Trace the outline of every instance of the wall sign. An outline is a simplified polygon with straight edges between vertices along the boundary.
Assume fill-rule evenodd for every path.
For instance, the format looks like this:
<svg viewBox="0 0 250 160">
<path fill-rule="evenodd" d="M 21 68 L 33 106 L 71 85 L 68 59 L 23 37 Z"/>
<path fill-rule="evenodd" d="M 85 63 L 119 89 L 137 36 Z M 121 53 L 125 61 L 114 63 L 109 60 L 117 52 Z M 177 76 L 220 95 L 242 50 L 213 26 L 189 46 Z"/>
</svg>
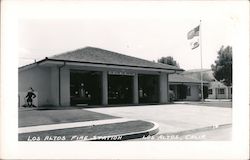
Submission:
<svg viewBox="0 0 250 160">
<path fill-rule="evenodd" d="M 111 75 L 123 75 L 134 76 L 135 74 L 136 73 L 131 73 L 123 71 L 109 71 L 108 74 Z"/>
</svg>

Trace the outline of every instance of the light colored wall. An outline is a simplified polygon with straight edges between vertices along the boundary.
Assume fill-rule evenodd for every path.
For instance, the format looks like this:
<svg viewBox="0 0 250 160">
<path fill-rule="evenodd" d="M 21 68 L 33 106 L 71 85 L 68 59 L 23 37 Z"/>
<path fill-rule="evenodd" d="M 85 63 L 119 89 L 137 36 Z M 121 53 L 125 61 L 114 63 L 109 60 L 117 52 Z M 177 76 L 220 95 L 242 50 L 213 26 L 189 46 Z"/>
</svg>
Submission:
<svg viewBox="0 0 250 160">
<path fill-rule="evenodd" d="M 56 67 L 52 67 L 51 70 L 51 77 L 50 81 L 51 85 L 50 89 L 49 89 L 51 93 L 51 104 L 57 106 L 59 105 L 59 91 L 58 93 L 59 87 L 59 83 L 58 76 L 59 78 L 58 72 L 58 68 Z"/>
<path fill-rule="evenodd" d="M 31 86 L 38 94 L 38 98 L 37 100 L 38 106 L 49 104 L 51 103 L 51 99 L 50 88 L 51 88 L 50 81 L 51 77 L 50 72 L 50 68 L 48 68 L 36 66 L 36 67 L 31 68 L 26 70 L 23 70 L 19 71 L 18 78 L 18 91 L 19 93 L 26 92 Z"/>
<path fill-rule="evenodd" d="M 232 98 L 232 96 L 230 90 L 231 87 L 228 87 L 223 84 L 219 82 L 210 82 L 209 88 L 207 89 L 212 89 L 212 94 L 209 94 L 208 97 L 210 99 L 228 99 Z M 216 89 L 220 89 L 218 88 L 224 89 L 224 94 L 218 94 L 216 90 Z"/>
<path fill-rule="evenodd" d="M 133 77 L 133 102 L 134 104 L 138 104 L 139 103 L 139 99 L 138 86 L 138 74 L 136 73 Z"/>
<path fill-rule="evenodd" d="M 67 67 L 62 67 L 61 70 L 61 74 L 60 72 L 61 79 L 60 92 L 61 92 L 60 96 L 61 102 L 61 106 L 70 106 L 70 69 Z M 51 90 L 52 104 L 56 106 L 60 105 L 59 104 L 59 68 L 57 67 L 52 67 L 51 70 Z"/>
<path fill-rule="evenodd" d="M 53 67 L 42 67 L 37 66 L 32 68 L 21 71 L 19 71 L 19 92 L 25 92 L 31 87 L 37 92 L 39 96 L 38 101 L 38 106 L 51 104 L 52 105 L 58 106 L 59 104 L 59 69 L 57 66 Z M 61 68 L 61 98 L 60 96 L 62 106 L 69 106 L 70 104 L 70 66 L 66 66 Z M 161 73 L 160 80 L 160 99 L 161 103 L 167 103 L 168 101 L 168 77 L 167 73 Z M 150 74 L 159 74 L 158 72 L 154 72 L 148 71 L 150 72 L 142 71 L 135 71 L 131 70 L 131 72 L 133 72 L 137 74 L 145 73 Z M 108 72 L 104 69 L 99 69 L 102 70 L 107 73 Z M 81 69 L 83 69 L 84 70 L 85 69 L 81 67 Z M 112 70 L 116 70 L 114 69 L 109 69 Z"/>
<path fill-rule="evenodd" d="M 70 106 L 70 72 L 69 68 L 65 67 L 61 68 L 61 105 L 64 106 Z"/>
<path fill-rule="evenodd" d="M 217 89 L 209 87 L 208 90 L 212 89 L 210 90 L 212 90 L 212 94 L 208 94 L 208 99 L 216 99 L 216 92 L 215 94 L 216 90 Z"/>
<path fill-rule="evenodd" d="M 160 76 L 159 81 L 160 79 L 159 87 L 160 85 L 160 96 L 159 94 L 160 98 L 160 103 L 167 103 L 168 101 L 168 90 L 167 92 L 168 86 L 168 75 L 165 73 L 161 73 Z"/>
<path fill-rule="evenodd" d="M 108 103 L 108 75 L 107 71 L 103 71 L 102 74 L 102 105 L 107 105 Z"/>
<path fill-rule="evenodd" d="M 224 89 L 224 94 L 218 94 L 218 99 L 227 99 L 228 97 L 228 88 L 227 87 L 223 87 L 219 89 Z"/>
<path fill-rule="evenodd" d="M 220 89 L 224 88 L 222 89 L 224 89 L 224 94 L 218 94 L 216 90 L 217 89 L 219 88 L 208 88 L 213 90 L 213 93 L 208 95 L 208 98 L 211 99 L 227 99 L 232 97 L 232 95 L 228 93 L 230 92 L 229 88 L 225 87 L 221 87 Z"/>
<path fill-rule="evenodd" d="M 228 98 L 231 99 L 232 99 L 232 95 L 231 90 L 232 86 L 228 87 L 228 95 L 229 93 Z"/>
<path fill-rule="evenodd" d="M 200 100 L 199 93 L 199 85 L 186 85 L 191 87 L 191 95 L 186 97 L 185 101 L 186 100 L 195 101 Z"/>
<path fill-rule="evenodd" d="M 169 90 L 170 89 L 169 86 L 169 74 L 165 75 L 167 76 L 167 92 L 166 90 L 167 94 L 166 92 L 167 96 L 167 103 L 171 102 L 170 101 Z"/>
</svg>

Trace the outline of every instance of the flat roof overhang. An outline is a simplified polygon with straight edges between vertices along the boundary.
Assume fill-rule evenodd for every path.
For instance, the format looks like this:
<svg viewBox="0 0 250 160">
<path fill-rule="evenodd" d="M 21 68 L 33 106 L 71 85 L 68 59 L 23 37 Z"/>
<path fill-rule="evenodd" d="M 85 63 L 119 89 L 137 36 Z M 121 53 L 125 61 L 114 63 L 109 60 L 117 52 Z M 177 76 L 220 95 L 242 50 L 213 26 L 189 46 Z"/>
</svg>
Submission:
<svg viewBox="0 0 250 160">
<path fill-rule="evenodd" d="M 79 66 L 94 67 L 105 68 L 110 69 L 108 68 L 117 69 L 126 69 L 142 71 L 150 71 L 159 72 L 163 72 L 171 74 L 176 73 L 180 73 L 184 71 L 183 69 L 168 69 L 158 68 L 143 66 L 133 66 L 127 65 L 113 64 L 99 63 L 85 62 L 75 61 L 65 60 L 61 60 L 45 58 L 45 59 L 29 65 L 21 67 L 18 69 L 21 71 L 37 66 L 42 66 L 46 67 L 59 66 L 66 65 L 70 67 L 71 66 Z"/>
</svg>

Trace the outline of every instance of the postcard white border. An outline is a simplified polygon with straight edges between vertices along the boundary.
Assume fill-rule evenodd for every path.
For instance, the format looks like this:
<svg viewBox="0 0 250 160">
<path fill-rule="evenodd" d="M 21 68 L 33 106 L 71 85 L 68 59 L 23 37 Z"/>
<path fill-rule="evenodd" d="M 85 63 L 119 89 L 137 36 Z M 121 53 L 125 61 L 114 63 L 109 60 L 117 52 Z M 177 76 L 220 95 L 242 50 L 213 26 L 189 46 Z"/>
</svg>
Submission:
<svg viewBox="0 0 250 160">
<path fill-rule="evenodd" d="M 38 159 L 52 158 L 61 159 L 95 159 L 99 158 L 104 159 L 165 159 L 191 159 L 215 159 L 244 159 L 248 157 L 249 146 L 249 50 L 249 5 L 247 1 L 235 2 L 237 1 L 216 2 L 213 4 L 222 3 L 228 3 L 225 5 L 231 5 L 237 19 L 235 26 L 237 30 L 234 35 L 233 62 L 233 140 L 224 142 L 216 141 L 218 142 L 171 142 L 167 141 L 153 142 L 148 141 L 144 142 L 133 141 L 129 142 L 17 142 L 17 125 L 18 121 L 17 104 L 18 101 L 17 96 L 17 79 L 18 57 L 17 53 L 18 43 L 18 22 L 23 19 L 36 19 L 57 18 L 61 19 L 68 18 L 82 18 L 79 14 L 75 15 L 74 9 L 78 10 L 82 3 L 88 3 L 88 5 L 95 5 L 98 7 L 102 4 L 110 3 L 110 7 L 118 3 L 124 3 L 123 8 L 128 6 L 122 1 L 115 2 L 93 1 L 95 2 L 79 1 L 16 1 L 12 1 L 2 1 L 1 5 L 1 18 L 2 22 L 1 27 L 1 114 L 1 133 L 0 138 L 1 148 L 0 157 L 6 159 Z M 145 1 L 141 4 L 139 1 L 131 2 L 127 3 L 139 3 L 136 5 L 142 5 L 149 3 L 156 5 L 168 2 L 160 1 Z M 200 1 L 182 1 L 181 3 L 195 3 L 199 6 Z M 179 3 L 176 1 L 172 1 L 168 3 Z M 212 3 L 210 1 L 203 3 Z M 67 12 L 64 11 L 67 7 Z"/>
</svg>

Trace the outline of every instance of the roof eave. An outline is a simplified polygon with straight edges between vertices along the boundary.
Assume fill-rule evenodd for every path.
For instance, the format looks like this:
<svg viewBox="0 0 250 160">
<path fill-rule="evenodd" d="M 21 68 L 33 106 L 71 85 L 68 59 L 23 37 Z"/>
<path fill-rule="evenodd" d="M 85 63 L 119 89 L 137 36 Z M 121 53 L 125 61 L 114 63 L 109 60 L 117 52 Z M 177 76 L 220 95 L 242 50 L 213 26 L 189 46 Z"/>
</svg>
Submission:
<svg viewBox="0 0 250 160">
<path fill-rule="evenodd" d="M 90 66 L 96 67 L 96 66 L 100 67 L 111 68 L 119 68 L 123 69 L 125 68 L 143 70 L 148 70 L 155 71 L 166 72 L 170 74 L 178 72 L 182 72 L 184 70 L 180 69 L 176 69 L 170 68 L 168 69 L 151 67 L 135 66 L 130 65 L 112 64 L 102 63 L 84 62 L 80 61 L 66 60 L 53 59 L 49 58 L 46 57 L 46 58 L 35 63 L 20 67 L 19 70 L 25 70 L 31 68 L 35 66 L 46 66 L 61 65 L 65 63 L 66 63 L 66 65 L 85 65 L 92 67 Z"/>
</svg>

